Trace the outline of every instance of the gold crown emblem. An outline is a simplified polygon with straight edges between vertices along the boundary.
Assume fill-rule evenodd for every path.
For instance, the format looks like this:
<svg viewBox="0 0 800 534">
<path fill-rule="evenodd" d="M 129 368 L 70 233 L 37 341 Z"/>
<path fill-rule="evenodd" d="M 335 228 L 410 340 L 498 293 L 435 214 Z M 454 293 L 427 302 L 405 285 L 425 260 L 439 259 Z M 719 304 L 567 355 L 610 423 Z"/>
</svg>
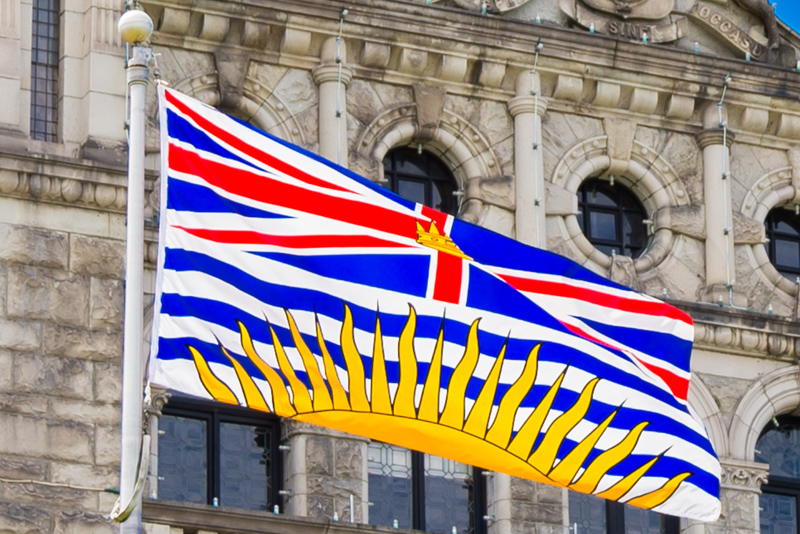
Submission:
<svg viewBox="0 0 800 534">
<path fill-rule="evenodd" d="M 463 253 L 450 237 L 441 233 L 435 223 L 431 221 L 430 229 L 427 232 L 418 220 L 416 224 L 418 238 L 417 242 L 427 247 L 459 257 L 468 260 L 473 259 Z"/>
<path fill-rule="evenodd" d="M 616 408 L 560 460 L 556 458 L 570 432 L 582 421 L 590 409 L 599 377 L 586 383 L 574 404 L 554 419 L 545 431 L 544 426 L 568 372 L 568 364 L 515 433 L 517 416 L 536 379 L 541 343 L 532 347 L 518 380 L 496 399 L 508 341 L 502 346 L 476 400 L 468 407 L 466 392 L 480 356 L 478 320 L 473 322 L 463 344 L 465 352 L 446 383 L 443 379 L 444 321 L 439 331 L 419 400 L 416 400 L 420 367 L 415 351 L 417 317 L 413 306 L 398 340 L 399 378 L 393 397 L 387 372 L 380 313 L 376 312 L 371 360 L 371 376 L 367 377 L 362 355 L 356 347 L 352 312 L 346 304 L 339 338 L 347 380 L 343 384 L 315 313 L 316 337 L 320 357 L 311 352 L 290 311 L 285 310 L 289 330 L 309 385 L 300 379 L 272 325 L 267 322 L 276 364 L 268 364 L 256 350 L 247 327 L 237 320 L 242 350 L 256 371 L 252 375 L 245 370 L 241 361 L 220 344 L 220 351 L 234 368 L 247 407 L 356 434 L 540 482 L 548 483 L 649 509 L 664 503 L 692 473 L 681 473 L 663 482 L 660 488 L 643 495 L 629 494 L 664 454 L 642 459 L 639 468 L 608 485 L 601 484 L 609 471 L 632 454 L 648 422 L 639 423 L 614 444 L 590 461 L 586 461 L 620 410 Z M 211 368 L 206 358 L 194 347 L 188 346 L 203 386 L 218 401 L 240 405 L 237 395 Z"/>
</svg>

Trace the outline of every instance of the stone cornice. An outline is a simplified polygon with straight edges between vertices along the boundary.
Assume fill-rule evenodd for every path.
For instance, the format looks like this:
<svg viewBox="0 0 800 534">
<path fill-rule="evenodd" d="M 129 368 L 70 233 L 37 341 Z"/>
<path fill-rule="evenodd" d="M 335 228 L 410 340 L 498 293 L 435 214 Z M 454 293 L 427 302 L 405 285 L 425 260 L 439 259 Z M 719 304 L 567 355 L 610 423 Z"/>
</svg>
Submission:
<svg viewBox="0 0 800 534">
<path fill-rule="evenodd" d="M 697 110 L 719 99 L 722 79 L 732 70 L 735 78 L 728 91 L 729 108 L 739 108 L 731 127 L 741 132 L 739 142 L 754 143 L 785 150 L 800 131 L 800 83 L 794 70 L 696 54 L 667 46 L 647 46 L 569 28 L 529 22 L 400 0 L 353 0 L 342 31 L 348 46 L 348 63 L 354 77 L 402 85 L 419 83 L 446 84 L 449 93 L 507 102 L 514 96 L 511 82 L 520 73 L 531 69 L 536 41 L 541 38 L 545 44 L 539 66 L 544 96 L 550 97 L 550 109 L 587 115 L 631 117 L 641 124 L 694 134 L 701 128 Z M 319 43 L 337 34 L 340 5 L 328 0 L 244 1 L 231 2 L 211 1 L 192 8 L 203 24 L 191 26 L 187 4 L 177 0 L 151 0 L 143 3 L 153 16 L 166 21 L 152 39 L 155 45 L 179 47 L 209 53 L 222 47 L 246 50 L 253 60 L 310 70 L 319 64 Z M 572 88 L 553 99 L 554 88 Z M 764 113 L 776 120 L 762 121 Z M 228 17 L 228 25 L 219 19 Z M 632 91 L 632 98 L 622 97 Z"/>
<path fill-rule="evenodd" d="M 0 152 L 0 195 L 66 205 L 111 212 L 123 213 L 127 205 L 127 177 L 125 168 L 98 165 L 90 160 L 73 160 L 41 154 Z M 155 175 L 148 173 L 145 186 L 148 193 L 152 190 Z"/>
<path fill-rule="evenodd" d="M 693 318 L 695 326 L 694 347 L 710 351 L 786 361 L 796 361 L 800 356 L 800 322 L 792 321 L 788 318 L 719 306 L 712 304 L 670 301 L 670 303 L 684 310 Z"/>
</svg>

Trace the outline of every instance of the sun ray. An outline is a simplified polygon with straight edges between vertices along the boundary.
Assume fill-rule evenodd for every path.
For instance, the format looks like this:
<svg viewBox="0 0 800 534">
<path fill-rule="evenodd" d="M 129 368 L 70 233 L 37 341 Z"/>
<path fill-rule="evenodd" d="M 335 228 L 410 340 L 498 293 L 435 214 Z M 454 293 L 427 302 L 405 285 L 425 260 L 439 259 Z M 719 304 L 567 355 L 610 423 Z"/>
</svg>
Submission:
<svg viewBox="0 0 800 534">
<path fill-rule="evenodd" d="M 309 349 L 297 327 L 295 320 L 288 310 L 284 310 L 286 315 L 294 343 L 297 350 L 300 355 L 312 386 L 313 394 L 313 405 L 314 411 L 319 411 L 332 409 L 333 405 L 326 383 L 321 374 L 315 357 Z"/>
<path fill-rule="evenodd" d="M 594 378 L 585 386 L 578 399 L 572 407 L 556 419 L 546 433 L 537 449 L 529 457 L 528 462 L 541 471 L 547 473 L 552 469 L 560 445 L 569 433 L 585 416 L 591 403 L 594 390 L 600 378 Z"/>
<path fill-rule="evenodd" d="M 341 334 L 341 349 L 344 357 L 348 372 L 348 386 L 351 409 L 355 411 L 368 412 L 372 410 L 366 395 L 364 366 L 354 340 L 354 326 L 352 314 L 350 307 L 344 304 L 345 314 Z"/>
<path fill-rule="evenodd" d="M 448 386 L 445 405 L 439 423 L 457 429 L 462 429 L 464 424 L 465 398 L 466 390 L 469 380 L 472 376 L 478 360 L 479 353 L 478 330 L 479 319 L 472 323 L 468 335 L 463 356 L 453 373 Z"/>
<path fill-rule="evenodd" d="M 202 355 L 197 349 L 191 346 L 187 346 L 192 356 L 202 383 L 211 396 L 217 400 L 230 404 L 238 405 L 239 401 L 229 387 L 215 375 Z"/>
<path fill-rule="evenodd" d="M 518 408 L 533 385 L 536 377 L 538 364 L 538 354 L 541 344 L 536 344 L 530 352 L 522 373 L 502 398 L 493 424 L 486 436 L 486 440 L 503 448 L 507 447 L 510 440 L 514 422 Z"/>
<path fill-rule="evenodd" d="M 600 454 L 584 471 L 576 483 L 569 485 L 570 488 L 583 493 L 593 493 L 603 476 L 615 466 L 624 459 L 629 456 L 635 447 L 642 432 L 649 423 L 645 422 L 639 424 L 619 443 Z"/>
<path fill-rule="evenodd" d="M 325 341 L 321 329 L 318 316 L 315 311 L 315 320 L 316 334 L 319 347 L 322 354 L 327 381 L 331 389 L 333 400 L 333 409 L 338 410 L 350 410 L 350 406 L 347 393 L 341 383 L 336 368 Z"/>
<path fill-rule="evenodd" d="M 602 492 L 597 494 L 597 496 L 603 498 L 611 500 L 619 500 L 644 476 L 661 457 L 659 456 L 650 460 L 636 470 L 628 474 L 608 489 Z"/>
<path fill-rule="evenodd" d="M 398 348 L 399 362 L 399 381 L 393 407 L 395 415 L 416 418 L 415 397 L 417 382 L 417 362 L 414 345 L 414 341 L 416 326 L 416 312 L 414 308 L 410 307 L 408 319 L 400 335 Z"/>
<path fill-rule="evenodd" d="M 439 412 L 439 400 L 441 384 L 441 370 L 444 340 L 444 321 L 443 319 L 439 332 L 423 390 L 419 409 L 418 418 L 424 421 L 438 422 Z"/>
<path fill-rule="evenodd" d="M 304 383 L 297 377 L 295 372 L 289 361 L 284 348 L 273 328 L 270 323 L 269 328 L 272 338 L 275 354 L 282 374 L 288 379 L 292 392 L 293 404 L 298 413 L 304 413 L 313 411 L 313 406 L 308 389 Z"/>
<path fill-rule="evenodd" d="M 241 344 L 244 351 L 248 358 L 261 372 L 265 377 L 269 383 L 272 397 L 272 408 L 278 415 L 289 417 L 295 415 L 296 411 L 292 405 L 286 385 L 284 381 L 272 367 L 268 365 L 259 357 L 254 348 L 249 332 L 241 321 L 236 321 L 240 331 Z"/>
<path fill-rule="evenodd" d="M 501 349 L 478 397 L 473 405 L 464 427 L 464 431 L 483 439 L 486 433 L 489 420 L 495 397 L 508 342 L 507 338 Z"/>
<path fill-rule="evenodd" d="M 565 486 L 570 484 L 586 460 L 596 444 L 608 427 L 618 412 L 618 409 L 612 412 L 603 422 L 592 430 L 587 437 L 582 440 L 548 474 L 549 478 Z"/>
<path fill-rule="evenodd" d="M 376 413 L 392 414 L 392 407 L 386 370 L 380 319 L 380 311 L 376 315 L 372 362 L 371 395 L 371 403 L 372 411 Z"/>
<path fill-rule="evenodd" d="M 554 401 L 555 397 L 559 390 L 565 376 L 566 370 L 561 374 L 550 388 L 542 400 L 536 407 L 514 437 L 507 450 L 511 453 L 523 459 L 527 459 Z"/>
<path fill-rule="evenodd" d="M 244 369 L 240 363 L 229 353 L 221 343 L 217 340 L 220 348 L 223 353 L 229 360 L 233 366 L 245 396 L 245 400 L 248 407 L 261 411 L 268 412 L 270 411 L 264 398 L 259 388 L 257 387 L 252 378 Z"/>
<path fill-rule="evenodd" d="M 691 473 L 682 473 L 674 477 L 667 482 L 659 489 L 626 502 L 627 504 L 644 508 L 653 508 L 660 505 L 672 496 L 682 482 L 686 479 L 691 476 Z"/>
</svg>

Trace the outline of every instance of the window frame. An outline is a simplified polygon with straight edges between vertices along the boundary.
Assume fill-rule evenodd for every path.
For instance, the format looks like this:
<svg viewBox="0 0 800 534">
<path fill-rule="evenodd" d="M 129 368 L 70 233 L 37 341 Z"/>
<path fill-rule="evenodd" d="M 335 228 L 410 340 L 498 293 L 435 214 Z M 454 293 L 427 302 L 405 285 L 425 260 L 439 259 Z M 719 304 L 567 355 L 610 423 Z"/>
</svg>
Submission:
<svg viewBox="0 0 800 534">
<path fill-rule="evenodd" d="M 454 194 L 460 190 L 458 182 L 453 174 L 444 162 L 434 154 L 426 150 L 420 151 L 414 148 L 401 146 L 390 149 L 384 156 L 382 162 L 385 182 L 388 182 L 388 188 L 399 195 L 399 180 L 424 184 L 425 194 L 425 201 L 423 205 L 436 209 L 432 204 L 433 196 L 433 191 L 437 183 L 448 184 L 451 189 L 449 198 L 441 197 L 442 204 L 448 208 L 440 211 L 456 217 L 459 210 L 459 202 Z M 407 160 L 424 161 L 425 176 L 410 174 L 397 170 L 397 156 L 409 156 Z"/>
<path fill-rule="evenodd" d="M 618 254 L 627 256 L 626 249 L 631 249 L 632 253 L 630 257 L 634 259 L 641 257 L 648 251 L 653 238 L 649 229 L 644 230 L 645 238 L 640 247 L 633 251 L 632 243 L 626 240 L 624 233 L 624 220 L 627 215 L 632 214 L 641 215 L 643 226 L 649 218 L 648 212 L 642 201 L 636 196 L 632 190 L 621 184 L 617 183 L 612 185 L 609 181 L 596 177 L 591 177 L 583 180 L 577 191 L 579 212 L 578 216 L 579 224 L 584 235 L 592 246 L 603 252 L 599 247 L 607 247 L 613 250 Z M 592 237 L 592 230 L 591 217 L 592 213 L 612 214 L 615 218 L 615 240 L 610 240 Z M 602 186 L 604 195 L 613 192 L 614 206 L 605 206 L 588 202 L 589 189 L 592 186 Z M 625 198 L 635 203 L 636 207 L 626 206 Z"/>
<path fill-rule="evenodd" d="M 62 32 L 60 26 L 63 0 L 34 0 L 31 6 L 31 51 L 30 74 L 30 129 L 29 134 L 31 139 L 53 143 L 59 142 L 60 134 L 60 92 Z M 54 18 L 54 22 L 42 22 L 42 13 Z M 51 28 L 50 35 L 41 34 L 36 31 Z M 42 8 L 40 3 L 50 3 L 54 9 Z M 46 118 L 37 119 L 36 115 L 41 110 Z M 38 97 L 43 97 L 45 104 L 37 104 Z M 43 127 L 43 131 L 35 127 L 39 122 Z M 39 43 L 45 43 L 50 46 L 39 47 Z M 43 72 L 45 77 L 37 76 L 38 72 Z M 45 61 L 38 60 L 43 56 L 47 57 Z M 48 117 L 48 113 L 52 113 L 52 117 Z"/>
<path fill-rule="evenodd" d="M 407 449 L 411 455 L 411 466 L 410 470 L 411 486 L 411 530 L 426 531 L 425 464 L 425 453 L 411 449 Z M 486 471 L 476 466 L 472 466 L 473 492 L 471 519 L 474 529 L 473 534 L 487 534 L 488 530 L 485 518 L 488 509 Z M 369 499 L 372 500 L 372 494 Z"/>
<path fill-rule="evenodd" d="M 777 476 L 770 473 L 767 478 L 767 482 L 760 487 L 761 495 L 768 494 L 795 497 L 795 505 L 796 523 L 795 528 L 796 532 L 800 532 L 800 477 L 795 478 L 783 476 Z M 800 417 L 786 414 L 775 416 L 778 423 L 778 430 L 785 425 L 792 425 L 800 433 Z M 762 430 L 757 441 L 756 460 L 769 464 L 768 459 L 764 458 L 759 458 L 758 443 L 768 432 L 775 429 L 774 422 L 769 422 L 766 427 Z M 760 520 L 759 521 L 759 530 L 761 529 Z"/>
<path fill-rule="evenodd" d="M 270 458 L 272 458 L 271 473 L 271 491 L 267 492 L 268 502 L 264 511 L 270 512 L 276 503 L 283 511 L 284 505 L 281 492 L 283 481 L 283 460 L 280 445 L 281 435 L 280 418 L 272 414 L 262 413 L 243 407 L 173 395 L 162 410 L 162 415 L 190 418 L 205 421 L 207 426 L 206 444 L 207 480 L 207 505 L 212 506 L 214 498 L 220 498 L 221 488 L 221 447 L 220 440 L 222 423 L 228 423 L 254 426 L 269 427 L 271 436 Z"/>
<path fill-rule="evenodd" d="M 793 282 L 800 277 L 800 267 L 796 268 L 787 266 L 782 266 L 777 263 L 777 242 L 780 240 L 795 243 L 800 247 L 800 218 L 791 211 L 781 207 L 776 207 L 769 211 L 764 222 L 765 230 L 765 236 L 767 240 L 767 254 L 772 265 L 781 275 Z M 793 235 L 777 230 L 778 223 L 783 222 L 796 229 L 797 235 Z"/>
<path fill-rule="evenodd" d="M 605 500 L 605 534 L 627 534 L 625 517 L 626 504 L 615 501 Z M 680 518 L 676 516 L 672 516 L 653 512 L 658 514 L 662 519 L 662 534 L 680 534 L 681 531 Z M 570 530 L 571 534 L 575 534 L 573 530 L 574 523 L 570 522 Z M 576 534 L 581 534 L 580 527 Z"/>
</svg>

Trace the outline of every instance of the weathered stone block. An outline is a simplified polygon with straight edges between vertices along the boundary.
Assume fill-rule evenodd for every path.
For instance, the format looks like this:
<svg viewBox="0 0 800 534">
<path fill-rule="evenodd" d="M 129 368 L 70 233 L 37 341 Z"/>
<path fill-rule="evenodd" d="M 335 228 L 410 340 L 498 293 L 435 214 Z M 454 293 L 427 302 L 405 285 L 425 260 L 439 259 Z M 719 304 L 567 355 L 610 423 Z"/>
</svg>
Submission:
<svg viewBox="0 0 800 534">
<path fill-rule="evenodd" d="M 21 351 L 33 351 L 38 350 L 41 344 L 41 336 L 42 328 L 40 324 L 23 321 L 19 321 L 0 319 L 0 347 Z"/>
<path fill-rule="evenodd" d="M 19 415 L 14 415 L 0 411 L 0 426 L 3 430 L 0 434 L 0 453 L 33 456 L 43 456 L 46 451 L 47 439 L 47 426 L 45 420 Z"/>
<path fill-rule="evenodd" d="M 4 489 L 3 499 L 8 501 L 29 504 L 37 504 L 45 502 L 56 503 L 61 509 L 78 508 L 95 510 L 97 506 L 97 493 L 93 491 L 79 490 L 30 484 L 8 484 Z"/>
<path fill-rule="evenodd" d="M 78 273 L 82 273 L 94 276 L 116 278 L 124 278 L 125 258 L 125 244 L 121 241 L 89 237 L 73 233 L 70 237 L 70 270 Z"/>
<path fill-rule="evenodd" d="M 99 488 L 110 488 L 118 486 L 119 471 L 111 467 L 95 467 L 90 465 L 56 462 L 51 462 L 51 481 L 55 482 Z"/>
<path fill-rule="evenodd" d="M 47 455 L 53 458 L 91 463 L 93 447 L 94 429 L 92 425 L 70 421 L 52 422 L 47 425 L 48 437 L 47 444 L 48 448 Z"/>
<path fill-rule="evenodd" d="M 306 444 L 306 455 L 307 471 L 310 474 L 325 475 L 333 475 L 333 440 L 320 437 L 308 436 Z"/>
<path fill-rule="evenodd" d="M 35 265 L 54 268 L 66 268 L 68 255 L 68 239 L 66 233 L 23 226 L 19 226 L 0 223 L 0 241 L 3 245 L 0 249 L 0 260 L 29 265 Z"/>
<path fill-rule="evenodd" d="M 49 532 L 50 520 L 50 515 L 46 510 L 33 506 L 15 503 L 6 503 L 0 502 L 0 530 L 3 534 L 20 532 L 27 534 L 33 534 Z"/>
<path fill-rule="evenodd" d="M 101 328 L 109 330 L 122 330 L 124 311 L 124 288 L 121 280 L 91 278 L 91 285 L 90 316 L 90 327 L 99 329 Z"/>
<path fill-rule="evenodd" d="M 40 319 L 75 326 L 86 326 L 88 315 L 88 305 L 89 285 L 86 277 L 62 271 L 24 266 L 10 266 L 8 278 L 8 316 L 29 319 Z"/>
<path fill-rule="evenodd" d="M 20 354 L 16 358 L 14 377 L 16 391 L 33 393 L 38 392 L 46 392 L 51 395 L 72 398 L 93 399 L 92 367 L 91 363 L 84 360 Z"/>
<path fill-rule="evenodd" d="M 512 502 L 511 509 L 511 513 L 514 518 L 521 521 L 535 522 L 540 523 L 561 524 L 563 515 L 561 506 L 549 505 L 533 503 L 528 503 Z"/>
<path fill-rule="evenodd" d="M 62 511 L 55 517 L 55 527 L 53 531 L 54 534 L 114 534 L 118 532 L 118 527 L 104 514 L 80 511 Z"/>
<path fill-rule="evenodd" d="M 36 395 L 16 393 L 0 393 L 0 411 L 36 416 L 45 416 L 48 411 L 48 398 L 43 395 Z"/>
<path fill-rule="evenodd" d="M 13 353 L 2 351 L 0 354 L 0 392 L 12 391 L 13 386 Z"/>
<path fill-rule="evenodd" d="M 120 414 L 120 409 L 119 404 L 115 405 L 97 402 L 91 402 L 75 400 L 59 399 L 51 399 L 50 408 L 48 414 L 51 419 L 62 421 L 78 421 L 88 423 L 97 423 L 111 425 L 119 424 Z"/>
<path fill-rule="evenodd" d="M 0 456 L 0 476 L 10 478 L 40 480 L 44 480 L 47 473 L 47 463 L 43 461 Z"/>
<path fill-rule="evenodd" d="M 120 457 L 120 443 L 121 438 L 118 426 L 109 426 L 97 425 L 95 432 L 95 459 L 96 465 L 103 466 L 118 466 Z"/>
<path fill-rule="evenodd" d="M 360 482 L 363 475 L 362 471 L 363 461 L 366 444 L 361 441 L 352 441 L 340 439 L 335 442 L 335 473 L 337 477 L 342 478 L 354 479 Z"/>
<path fill-rule="evenodd" d="M 309 476 L 307 482 L 308 494 L 321 495 L 349 500 L 350 495 L 357 497 L 361 496 L 363 486 L 362 481 L 344 480 L 337 478 L 318 476 Z"/>
<path fill-rule="evenodd" d="M 65 326 L 45 325 L 43 329 L 43 349 L 46 354 L 72 358 L 78 358 L 99 361 L 121 361 L 122 345 L 122 334 L 118 332 L 95 331 Z M 0 339 L 2 339 L 2 322 L 0 322 Z"/>
<path fill-rule="evenodd" d="M 122 382 L 122 371 L 120 366 L 111 364 L 99 363 L 95 365 L 95 398 L 97 401 L 115 404 L 121 402 Z"/>
<path fill-rule="evenodd" d="M 6 312 L 7 281 L 7 269 L 5 264 L 0 263 L 0 316 L 5 316 Z"/>
<path fill-rule="evenodd" d="M 308 517 L 314 519 L 324 519 L 328 520 L 333 516 L 334 506 L 333 498 L 314 496 L 309 496 L 307 500 L 308 502 Z"/>
</svg>

